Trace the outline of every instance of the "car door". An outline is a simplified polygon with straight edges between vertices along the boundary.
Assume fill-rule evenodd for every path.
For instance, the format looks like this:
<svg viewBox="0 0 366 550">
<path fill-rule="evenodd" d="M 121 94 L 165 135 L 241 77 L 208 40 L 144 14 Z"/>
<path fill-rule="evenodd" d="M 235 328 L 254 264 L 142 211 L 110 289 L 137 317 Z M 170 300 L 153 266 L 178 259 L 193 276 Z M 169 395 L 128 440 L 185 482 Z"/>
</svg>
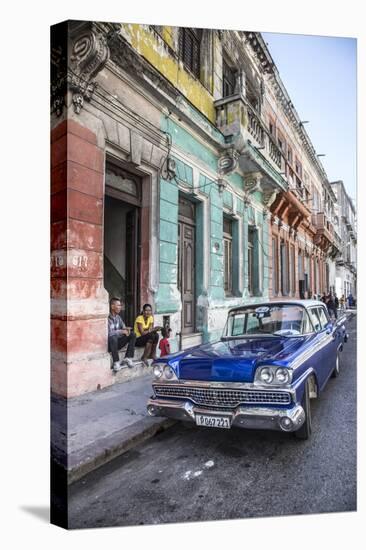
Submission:
<svg viewBox="0 0 366 550">
<path fill-rule="evenodd" d="M 311 362 L 317 376 L 319 386 L 322 387 L 327 379 L 329 369 L 328 346 L 330 339 L 329 335 L 326 332 L 326 324 L 320 308 L 321 307 L 317 306 L 309 309 L 309 313 L 314 329 L 316 336 L 313 342 L 313 354 Z"/>
<path fill-rule="evenodd" d="M 330 326 L 330 318 L 325 306 L 320 306 L 316 308 L 320 324 L 320 333 L 321 337 L 319 341 L 319 358 L 320 362 L 319 369 L 319 374 L 318 378 L 320 387 L 324 386 L 334 368 L 336 356 L 337 348 L 336 334 L 335 327 Z"/>
</svg>

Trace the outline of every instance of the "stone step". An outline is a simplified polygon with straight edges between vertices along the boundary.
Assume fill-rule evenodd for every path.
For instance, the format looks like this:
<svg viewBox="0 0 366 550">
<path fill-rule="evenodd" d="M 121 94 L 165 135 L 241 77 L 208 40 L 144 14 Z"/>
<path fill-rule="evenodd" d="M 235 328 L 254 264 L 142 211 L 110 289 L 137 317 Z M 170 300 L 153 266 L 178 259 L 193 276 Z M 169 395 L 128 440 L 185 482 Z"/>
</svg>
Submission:
<svg viewBox="0 0 366 550">
<path fill-rule="evenodd" d="M 131 368 L 123 364 L 121 369 L 115 373 L 114 378 L 114 382 L 122 382 L 126 381 L 143 376 L 152 371 L 151 367 L 147 367 L 147 366 L 143 364 L 141 359 L 143 355 L 144 349 L 143 347 L 136 347 L 133 359 L 135 367 Z M 127 345 L 120 350 L 119 351 L 119 357 L 120 361 L 123 361 L 127 349 Z M 110 365 L 112 369 L 113 363 L 112 357 L 110 354 Z"/>
</svg>

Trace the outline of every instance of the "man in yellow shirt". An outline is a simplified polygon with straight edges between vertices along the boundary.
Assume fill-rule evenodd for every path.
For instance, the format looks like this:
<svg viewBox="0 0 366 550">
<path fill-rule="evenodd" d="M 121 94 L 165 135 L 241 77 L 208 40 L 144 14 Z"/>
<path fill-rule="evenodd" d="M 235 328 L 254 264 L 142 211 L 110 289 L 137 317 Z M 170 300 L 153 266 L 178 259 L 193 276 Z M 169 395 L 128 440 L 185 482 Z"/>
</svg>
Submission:
<svg viewBox="0 0 366 550">
<path fill-rule="evenodd" d="M 159 331 L 161 327 L 154 327 L 154 319 L 152 313 L 152 308 L 150 304 L 144 304 L 141 314 L 136 319 L 134 325 L 134 330 L 136 337 L 135 346 L 140 347 L 144 347 L 144 351 L 142 359 L 143 363 L 147 366 L 149 366 L 148 359 L 156 359 L 156 349 L 159 338 L 157 331 Z"/>
</svg>

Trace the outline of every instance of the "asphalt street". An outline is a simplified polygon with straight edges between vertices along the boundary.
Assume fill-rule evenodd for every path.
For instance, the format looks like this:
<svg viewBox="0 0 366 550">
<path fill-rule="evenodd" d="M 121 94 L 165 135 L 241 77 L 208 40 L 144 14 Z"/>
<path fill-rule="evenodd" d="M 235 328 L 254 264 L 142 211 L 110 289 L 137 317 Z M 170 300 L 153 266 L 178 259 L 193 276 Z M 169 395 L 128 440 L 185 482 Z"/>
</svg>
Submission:
<svg viewBox="0 0 366 550">
<path fill-rule="evenodd" d="M 356 510 L 356 322 L 354 318 L 348 325 L 350 338 L 341 357 L 341 370 L 339 378 L 331 378 L 320 399 L 312 400 L 313 433 L 309 441 L 301 441 L 286 433 L 191 427 L 179 424 L 156 436 L 69 486 L 69 528 L 75 528 L 172 523 L 181 522 L 352 511 Z"/>
</svg>

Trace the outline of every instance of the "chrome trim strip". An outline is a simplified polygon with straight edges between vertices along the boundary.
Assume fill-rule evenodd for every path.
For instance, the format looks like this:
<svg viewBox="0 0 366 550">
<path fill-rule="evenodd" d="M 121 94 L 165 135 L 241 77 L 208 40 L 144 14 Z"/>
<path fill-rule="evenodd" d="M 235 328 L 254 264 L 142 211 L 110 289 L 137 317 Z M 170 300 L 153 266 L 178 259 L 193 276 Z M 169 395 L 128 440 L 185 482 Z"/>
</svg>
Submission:
<svg viewBox="0 0 366 550">
<path fill-rule="evenodd" d="M 269 391 L 270 392 L 274 390 L 289 393 L 293 392 L 291 385 L 282 385 L 274 384 L 262 385 L 246 382 L 226 382 L 195 380 L 189 380 L 181 379 L 177 382 L 176 380 L 170 381 L 164 380 L 164 384 L 194 387 L 199 387 L 212 389 L 219 388 L 237 390 L 239 389 L 250 390 Z M 155 384 L 161 384 L 158 379 L 154 379 L 152 383 L 153 388 Z"/>
<path fill-rule="evenodd" d="M 246 389 L 235 389 L 226 387 L 224 388 L 204 387 L 197 385 L 193 386 L 171 385 L 162 384 L 154 384 L 155 396 L 159 399 L 171 399 L 188 400 L 198 405 L 206 408 L 211 406 L 214 408 L 232 409 L 242 405 L 262 405 L 279 406 L 290 405 L 293 400 L 292 394 L 288 391 L 272 389 L 259 390 L 256 388 L 252 390 Z"/>
<path fill-rule="evenodd" d="M 325 334 L 323 338 L 313 347 L 307 350 L 297 357 L 288 367 L 293 369 L 294 371 L 298 368 L 308 359 L 317 352 L 327 345 L 333 340 L 333 335 Z"/>
<path fill-rule="evenodd" d="M 198 414 L 228 417 L 231 421 L 231 426 L 253 429 L 265 429 L 289 431 L 294 431 L 300 428 L 305 419 L 305 413 L 301 405 L 298 404 L 290 409 L 282 409 L 262 407 L 249 407 L 239 406 L 233 411 L 226 411 L 203 409 L 187 401 L 162 400 L 150 398 L 147 404 L 147 408 L 149 416 L 164 416 L 174 418 L 178 420 L 187 420 L 195 422 L 195 415 Z M 287 417 L 291 419 L 293 423 L 292 429 L 285 430 L 280 426 L 280 421 L 282 417 Z"/>
</svg>

